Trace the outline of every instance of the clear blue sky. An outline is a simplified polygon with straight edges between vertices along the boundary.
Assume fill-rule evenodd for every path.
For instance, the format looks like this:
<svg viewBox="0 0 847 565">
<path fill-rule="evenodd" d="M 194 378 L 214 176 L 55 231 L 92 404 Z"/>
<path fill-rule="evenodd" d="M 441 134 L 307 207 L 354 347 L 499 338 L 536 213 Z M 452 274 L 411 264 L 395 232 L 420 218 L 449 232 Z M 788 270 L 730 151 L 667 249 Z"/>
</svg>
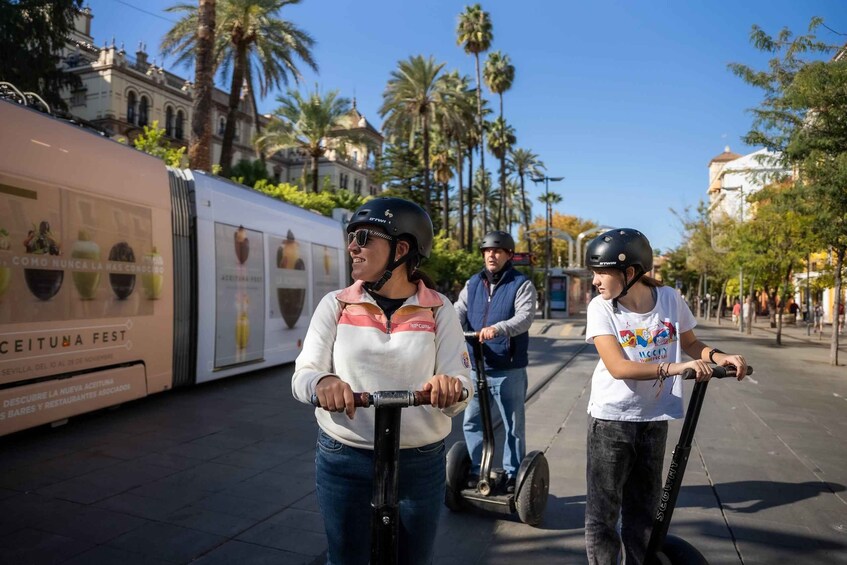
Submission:
<svg viewBox="0 0 847 565">
<path fill-rule="evenodd" d="M 556 210 L 607 225 L 641 229 L 656 247 L 666 250 L 682 242 L 680 223 L 669 210 L 693 209 L 706 195 L 708 161 L 727 146 L 743 155 L 758 148 L 746 147 L 740 139 L 748 130 L 752 119 L 746 110 L 759 104 L 762 95 L 726 70 L 729 62 L 741 62 L 761 68 L 767 59 L 749 44 L 750 27 L 756 23 L 772 34 L 787 26 L 796 34 L 805 33 L 811 16 L 821 16 L 834 31 L 847 35 L 847 11 L 843 0 L 667 1 L 598 0 L 590 2 L 567 0 L 487 0 L 481 4 L 492 16 L 495 48 L 509 55 L 517 71 L 513 87 L 505 96 L 506 120 L 515 127 L 519 146 L 536 152 L 547 166 L 548 176 L 566 176 L 565 181 L 550 186 L 564 197 Z M 321 74 L 305 73 L 305 87 L 319 83 L 322 90 L 339 89 L 344 96 L 357 98 L 358 107 L 378 129 L 382 124 L 377 112 L 386 81 L 399 60 L 418 54 L 429 55 L 466 74 L 474 75 L 474 62 L 456 43 L 457 16 L 469 2 L 441 0 L 410 2 L 394 0 L 305 0 L 299 5 L 284 9 L 281 15 L 311 33 L 318 43 L 314 52 Z M 176 0 L 88 0 L 94 14 L 92 33 L 98 46 L 114 38 L 133 54 L 140 40 L 148 44 L 148 52 L 160 65 L 159 44 L 175 17 L 163 11 Z M 847 37 L 820 28 L 820 38 L 835 44 L 847 43 Z M 537 197 L 544 190 L 529 183 L 536 215 L 544 214 Z M 193 80 L 193 71 L 174 65 L 165 59 L 166 69 Z M 275 108 L 274 95 L 259 103 L 263 113 Z M 485 162 L 496 176 L 496 162 L 490 155 Z"/>
</svg>

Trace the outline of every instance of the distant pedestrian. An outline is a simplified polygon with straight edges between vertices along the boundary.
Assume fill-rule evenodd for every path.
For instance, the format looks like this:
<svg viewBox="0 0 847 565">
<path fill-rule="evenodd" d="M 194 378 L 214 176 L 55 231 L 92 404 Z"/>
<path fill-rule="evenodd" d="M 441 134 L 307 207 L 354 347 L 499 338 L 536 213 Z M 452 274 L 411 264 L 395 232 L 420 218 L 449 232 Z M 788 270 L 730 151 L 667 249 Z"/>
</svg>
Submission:
<svg viewBox="0 0 847 565">
<path fill-rule="evenodd" d="M 823 332 L 823 308 L 819 301 L 814 305 L 814 333 Z"/>
<path fill-rule="evenodd" d="M 838 324 L 838 333 L 841 334 L 843 333 L 843 330 L 845 318 L 845 308 L 843 300 L 840 300 L 838 307 L 838 318 L 837 316 Z"/>
<path fill-rule="evenodd" d="M 738 325 L 741 313 L 741 308 L 740 301 L 736 298 L 732 310 L 732 323 Z"/>
<path fill-rule="evenodd" d="M 701 342 L 694 334 L 695 319 L 677 291 L 646 275 L 653 267 L 653 249 L 646 237 L 635 229 L 616 229 L 602 234 L 590 242 L 586 249 L 586 264 L 593 272 L 593 284 L 600 294 L 589 303 L 587 314 L 586 341 L 595 345 L 600 357 L 593 374 L 588 409 L 590 415 L 587 436 L 587 486 L 585 524 L 586 549 L 589 563 L 606 565 L 620 562 L 622 548 L 628 565 L 643 563 L 655 513 L 661 494 L 661 476 L 669 420 L 683 417 L 683 384 L 678 375 L 688 368 L 694 369 L 697 381 L 707 381 L 713 373 L 709 362 L 724 366 L 737 366 L 740 381 L 746 373 L 746 362 L 741 355 L 724 353 Z M 692 357 L 692 361 L 682 361 L 682 351 Z"/>
</svg>

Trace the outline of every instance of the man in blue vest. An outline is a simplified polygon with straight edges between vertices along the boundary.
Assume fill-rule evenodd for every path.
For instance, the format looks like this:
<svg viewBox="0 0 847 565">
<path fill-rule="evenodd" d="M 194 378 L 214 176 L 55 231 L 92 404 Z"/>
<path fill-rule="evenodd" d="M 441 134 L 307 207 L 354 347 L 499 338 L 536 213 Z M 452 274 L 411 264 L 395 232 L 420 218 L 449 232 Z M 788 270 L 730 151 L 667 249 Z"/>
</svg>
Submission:
<svg viewBox="0 0 847 565">
<path fill-rule="evenodd" d="M 480 245 L 484 262 L 483 270 L 469 279 L 454 306 L 465 330 L 477 332 L 483 345 L 485 371 L 493 404 L 499 409 L 505 432 L 505 444 L 503 448 L 503 468 L 507 476 L 506 493 L 513 493 L 516 475 L 526 451 L 525 442 L 525 399 L 527 388 L 527 376 L 529 329 L 534 318 L 536 306 L 536 290 L 531 280 L 512 267 L 511 261 L 515 245 L 510 233 L 502 231 L 492 231 L 485 235 Z M 478 397 L 476 393 L 465 411 L 463 430 L 471 461 L 469 488 L 475 488 L 479 479 L 482 452 L 483 432 Z"/>
</svg>

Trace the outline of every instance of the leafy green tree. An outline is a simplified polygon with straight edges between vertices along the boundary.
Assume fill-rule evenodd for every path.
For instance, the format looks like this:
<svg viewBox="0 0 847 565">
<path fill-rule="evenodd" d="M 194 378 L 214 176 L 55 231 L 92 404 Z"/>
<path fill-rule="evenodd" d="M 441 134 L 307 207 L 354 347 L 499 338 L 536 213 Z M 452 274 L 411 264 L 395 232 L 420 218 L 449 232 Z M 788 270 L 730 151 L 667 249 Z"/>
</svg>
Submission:
<svg viewBox="0 0 847 565">
<path fill-rule="evenodd" d="M 504 228 L 510 221 L 507 217 L 507 209 L 511 207 L 511 202 L 508 201 L 508 192 L 505 180 L 506 178 L 506 156 L 517 141 L 514 128 L 506 122 L 502 117 L 498 117 L 491 125 L 488 131 L 487 139 L 488 145 L 493 155 L 499 159 L 500 163 L 500 205 L 498 208 L 498 225 Z"/>
<path fill-rule="evenodd" d="M 504 121 L 503 100 L 503 94 L 510 89 L 514 81 L 515 69 L 508 56 L 503 54 L 499 51 L 495 51 L 489 54 L 484 67 L 483 76 L 487 86 L 491 92 L 499 96 L 499 118 Z M 505 210 L 508 205 L 504 198 L 508 192 L 506 188 L 506 153 L 499 149 L 495 150 L 492 146 L 492 152 L 500 161 L 501 210 Z"/>
<path fill-rule="evenodd" d="M 847 184 L 847 109 L 844 103 L 844 93 L 847 88 L 847 61 L 843 57 L 822 61 L 822 56 L 840 48 L 819 40 L 814 32 L 823 24 L 822 18 L 812 18 L 807 34 L 796 37 L 785 27 L 774 38 L 757 26 L 752 29 L 751 40 L 758 49 L 773 55 L 765 71 L 757 71 L 744 64 L 734 64 L 729 67 L 746 82 L 762 90 L 764 97 L 759 107 L 753 109 L 754 119 L 751 129 L 744 139 L 746 143 L 761 145 L 780 152 L 787 166 L 800 172 L 796 182 L 804 199 L 798 202 L 812 218 L 810 229 L 821 248 L 832 248 L 836 258 L 834 315 L 841 299 L 843 263 L 847 247 L 847 199 L 844 188 Z M 832 332 L 830 363 L 838 364 L 838 333 Z"/>
<path fill-rule="evenodd" d="M 5 0 L 0 2 L 0 81 L 12 83 L 21 92 L 36 92 L 52 107 L 64 110 L 68 109 L 61 96 L 62 89 L 79 87 L 82 83 L 78 75 L 66 72 L 60 55 L 73 28 L 74 15 L 82 5 L 82 0 L 55 0 L 48 2 L 41 0 Z"/>
<path fill-rule="evenodd" d="M 367 140 L 348 128 L 344 120 L 351 108 L 349 100 L 338 96 L 338 91 L 334 90 L 322 96 L 315 87 L 315 91 L 305 96 L 295 90 L 289 90 L 287 95 L 277 97 L 280 107 L 275 110 L 265 132 L 257 137 L 255 141 L 257 148 L 272 153 L 283 149 L 294 148 L 308 155 L 311 166 L 312 192 L 318 193 L 319 181 L 318 171 L 320 158 L 331 148 L 342 150 L 345 142 L 360 143 L 367 143 Z M 306 186 L 304 166 L 302 185 Z"/>
<path fill-rule="evenodd" d="M 520 179 L 521 219 L 527 243 L 527 251 L 532 254 L 532 240 L 529 236 L 529 226 L 531 219 L 531 205 L 526 197 L 525 182 L 526 175 L 533 177 L 542 176 L 542 172 L 545 167 L 538 155 L 527 149 L 516 148 L 509 151 L 508 162 L 509 169 Z M 530 271 L 532 272 L 533 268 L 531 264 Z"/>
<path fill-rule="evenodd" d="M 412 148 L 407 139 L 398 139 L 392 143 L 388 143 L 377 163 L 375 178 L 375 182 L 383 186 L 383 195 L 388 196 L 395 196 L 413 200 L 423 207 L 424 199 L 421 188 L 423 184 L 424 169 L 420 153 L 420 143 Z"/>
<path fill-rule="evenodd" d="M 270 180 L 266 166 L 260 159 L 252 160 L 242 159 L 232 168 L 230 178 L 235 181 L 246 186 L 253 187 L 258 181 L 262 180 L 266 181 Z"/>
<path fill-rule="evenodd" d="M 176 167 L 183 167 L 187 165 L 185 162 L 185 147 L 173 148 L 167 140 L 165 130 L 158 127 L 158 121 L 154 120 L 151 125 L 143 127 L 143 132 L 136 137 L 133 142 L 133 146 L 137 149 L 161 159 L 169 166 Z"/>
<path fill-rule="evenodd" d="M 480 134 L 478 140 L 480 152 L 480 162 L 479 171 L 485 171 L 484 159 L 485 155 L 484 141 L 481 134 L 484 130 L 483 120 L 482 89 L 479 55 L 489 49 L 493 39 L 493 29 L 489 13 L 483 10 L 479 3 L 470 6 L 466 6 L 464 12 L 460 13 L 457 29 L 457 43 L 463 46 L 465 53 L 473 55 L 475 60 L 478 130 Z M 487 200 L 483 200 L 482 204 L 483 216 L 483 232 L 487 231 L 488 227 L 486 222 L 487 212 Z M 487 198 L 485 191 L 482 198 Z"/>
<path fill-rule="evenodd" d="M 233 153 L 233 144 L 236 128 L 236 118 L 241 100 L 242 86 L 247 85 L 254 116 L 254 122 L 258 135 L 260 123 L 255 96 L 257 82 L 262 98 L 271 90 L 288 85 L 290 75 L 297 83 L 302 77 L 297 65 L 298 60 L 317 72 L 317 65 L 312 54 L 315 41 L 309 34 L 278 15 L 285 6 L 299 4 L 301 0 L 218 0 L 216 7 L 216 22 L 214 56 L 216 67 L 225 76 L 231 77 L 227 119 L 223 137 L 220 164 L 225 176 L 229 175 Z M 166 35 L 161 46 L 164 55 L 177 54 L 177 63 L 193 62 L 198 45 L 199 7 L 193 4 L 177 4 L 166 10 L 182 16 Z"/>
<path fill-rule="evenodd" d="M 385 119 L 384 128 L 392 140 L 403 136 L 408 137 L 410 146 L 414 145 L 416 135 L 420 133 L 423 145 L 424 193 L 424 207 L 431 216 L 430 157 L 431 131 L 438 114 L 449 110 L 453 97 L 459 94 L 450 83 L 450 76 L 442 73 L 445 63 L 437 63 L 433 57 L 425 58 L 418 54 L 398 63 L 397 69 L 392 72 L 383 94 L 383 103 L 379 110 L 380 116 Z"/>
<path fill-rule="evenodd" d="M 331 217 L 334 208 L 343 208 L 349 210 L 355 210 L 365 202 L 365 198 L 361 196 L 346 190 L 328 191 L 316 193 L 303 192 L 298 186 L 285 183 L 275 185 L 265 180 L 261 180 L 256 183 L 254 189 L 260 192 L 302 208 L 315 211 L 325 216 Z"/>
</svg>

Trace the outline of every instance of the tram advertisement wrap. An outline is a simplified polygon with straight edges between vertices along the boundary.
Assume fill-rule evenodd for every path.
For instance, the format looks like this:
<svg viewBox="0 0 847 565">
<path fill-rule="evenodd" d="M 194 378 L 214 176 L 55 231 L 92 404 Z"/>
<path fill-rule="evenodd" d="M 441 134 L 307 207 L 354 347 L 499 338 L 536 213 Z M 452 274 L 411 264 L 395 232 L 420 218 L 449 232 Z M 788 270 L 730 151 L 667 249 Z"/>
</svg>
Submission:
<svg viewBox="0 0 847 565">
<path fill-rule="evenodd" d="M 262 232 L 215 222 L 216 310 L 215 366 L 219 368 L 245 362 L 261 360 L 264 352 L 265 314 L 264 242 Z"/>
<path fill-rule="evenodd" d="M 306 299 L 308 282 L 307 265 L 310 244 L 295 237 L 293 231 L 289 229 L 284 239 L 273 235 L 268 236 L 269 247 L 270 251 L 268 271 L 271 275 L 269 294 L 271 302 L 269 311 L 271 318 L 282 318 L 287 328 L 292 329 L 296 327 L 302 316 Z"/>
<path fill-rule="evenodd" d="M 151 319 L 156 314 L 165 284 L 165 264 L 153 241 L 153 212 L 149 208 L 93 196 L 58 187 L 13 184 L 0 177 L 0 385 L 127 362 L 130 358 L 139 316 Z"/>
<path fill-rule="evenodd" d="M 314 284 L 315 298 L 313 302 L 314 308 L 316 308 L 323 296 L 332 291 L 337 290 L 338 284 L 339 272 L 338 249 L 318 244 L 312 244 L 312 269 Z"/>
</svg>

